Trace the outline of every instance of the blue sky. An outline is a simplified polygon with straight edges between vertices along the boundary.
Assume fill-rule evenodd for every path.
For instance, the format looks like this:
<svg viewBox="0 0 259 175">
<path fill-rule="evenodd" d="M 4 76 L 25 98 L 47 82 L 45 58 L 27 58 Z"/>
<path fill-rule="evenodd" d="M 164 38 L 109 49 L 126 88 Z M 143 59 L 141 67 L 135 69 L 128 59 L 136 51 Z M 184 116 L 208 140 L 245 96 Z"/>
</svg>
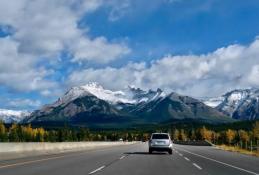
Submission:
<svg viewBox="0 0 259 175">
<path fill-rule="evenodd" d="M 147 8 L 145 2 L 135 3 L 138 8 L 129 9 L 120 19 L 112 22 L 106 18 L 110 12 L 106 9 L 100 9 L 95 13 L 86 16 L 80 23 L 83 27 L 84 23 L 91 28 L 90 35 L 94 37 L 102 35 L 106 36 L 109 40 L 126 38 L 130 47 L 134 49 L 131 59 L 145 59 L 149 60 L 154 58 L 158 58 L 168 53 L 177 54 L 186 54 L 191 53 L 200 54 L 210 52 L 220 47 L 226 46 L 230 44 L 237 43 L 247 44 L 253 41 L 259 30 L 259 8 L 258 1 L 238 1 L 230 0 L 223 2 L 219 1 L 189 0 L 191 1 L 180 1 L 173 3 L 154 3 L 158 6 L 143 11 L 143 8 Z"/>
<path fill-rule="evenodd" d="M 255 87 L 259 87 L 259 1 L 255 0 L 244 1 L 230 0 L 221 1 L 217 0 L 156 0 L 152 1 L 140 0 L 70 0 L 53 0 L 53 2 L 22 0 L 18 2 L 7 0 L 2 0 L 0 6 L 0 108 L 34 110 L 45 104 L 53 102 L 68 89 L 73 86 L 83 85 L 93 80 L 110 89 L 122 89 L 131 84 L 145 89 L 154 88 L 161 88 L 168 92 L 173 91 L 196 97 L 211 96 L 217 96 L 231 89 Z"/>
</svg>

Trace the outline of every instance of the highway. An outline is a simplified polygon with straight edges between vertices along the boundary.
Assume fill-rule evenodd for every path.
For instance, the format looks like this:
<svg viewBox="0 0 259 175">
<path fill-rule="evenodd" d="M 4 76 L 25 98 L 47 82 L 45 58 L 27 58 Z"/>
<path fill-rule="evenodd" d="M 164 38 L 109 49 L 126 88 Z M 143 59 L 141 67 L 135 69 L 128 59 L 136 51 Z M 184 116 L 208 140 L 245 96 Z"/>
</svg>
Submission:
<svg viewBox="0 0 259 175">
<path fill-rule="evenodd" d="M 161 153 L 155 153 L 151 155 L 147 153 L 148 147 L 147 143 L 137 143 L 137 144 L 121 146 L 116 146 L 108 148 L 104 148 L 96 150 L 64 153 L 53 155 L 46 155 L 34 157 L 23 158 L 5 161 L 0 161 L 0 175 L 86 175 L 90 174 L 103 175 L 171 175 L 191 175 L 232 175 L 259 174 L 259 158 L 220 150 L 214 147 L 200 146 L 192 146 L 174 145 L 173 155 Z"/>
</svg>

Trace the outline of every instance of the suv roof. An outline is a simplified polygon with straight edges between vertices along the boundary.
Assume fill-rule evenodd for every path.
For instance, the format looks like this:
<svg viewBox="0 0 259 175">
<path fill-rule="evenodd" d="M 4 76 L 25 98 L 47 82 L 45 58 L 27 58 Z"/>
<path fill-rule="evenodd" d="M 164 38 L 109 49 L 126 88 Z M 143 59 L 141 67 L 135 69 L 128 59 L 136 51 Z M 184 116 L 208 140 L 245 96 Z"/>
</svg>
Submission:
<svg viewBox="0 0 259 175">
<path fill-rule="evenodd" d="M 157 134 L 169 135 L 169 133 L 152 133 L 152 135 Z"/>
<path fill-rule="evenodd" d="M 165 140 L 170 139 L 170 135 L 167 133 L 153 133 L 151 137 L 151 139 L 167 139 Z"/>
</svg>

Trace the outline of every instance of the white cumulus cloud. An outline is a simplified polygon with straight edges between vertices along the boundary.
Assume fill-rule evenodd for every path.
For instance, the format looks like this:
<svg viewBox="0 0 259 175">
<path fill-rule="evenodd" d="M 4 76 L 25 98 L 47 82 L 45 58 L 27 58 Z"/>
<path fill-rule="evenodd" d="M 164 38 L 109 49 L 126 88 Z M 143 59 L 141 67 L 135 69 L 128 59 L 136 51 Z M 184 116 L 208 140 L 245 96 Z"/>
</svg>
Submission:
<svg viewBox="0 0 259 175">
<path fill-rule="evenodd" d="M 10 0 L 4 0 L 0 2 L 0 23 L 3 25 L 10 25 L 15 29 L 15 33 L 13 34 L 12 39 L 19 43 L 18 50 L 19 48 L 19 53 L 33 54 L 37 56 L 51 57 L 56 56 L 63 50 L 69 51 L 76 58 L 73 60 L 90 60 L 104 63 L 117 58 L 129 52 L 129 50 L 126 46 L 119 43 L 109 43 L 102 35 L 102 37 L 90 39 L 84 29 L 79 29 L 77 25 L 78 21 L 82 18 L 84 14 L 88 13 L 93 11 L 102 5 L 103 1 L 99 0 L 90 0 L 86 1 L 80 0 L 55 0 L 51 1 L 37 0 L 36 1 L 22 0 L 18 2 Z"/>
<path fill-rule="evenodd" d="M 10 100 L 9 98 L 8 105 L 15 108 L 19 108 L 24 107 L 22 108 L 35 107 L 40 107 L 42 105 L 40 101 L 39 100 L 23 99 L 14 99 Z"/>
<path fill-rule="evenodd" d="M 216 96 L 236 88 L 259 87 L 259 39 L 255 39 L 252 43 L 247 46 L 236 44 L 220 48 L 211 53 L 199 55 L 183 55 L 167 56 L 152 62 L 150 64 L 144 63 L 132 63 L 120 68 L 107 67 L 99 69 L 86 69 L 74 71 L 70 76 L 68 81 L 70 85 L 84 84 L 90 81 L 96 81 L 107 87 L 114 89 L 123 88 L 130 84 L 146 89 L 153 88 L 161 88 L 167 91 L 175 91 L 196 97 L 211 96 Z"/>
<path fill-rule="evenodd" d="M 20 54 L 18 50 L 18 46 L 19 44 L 8 37 L 5 38 L 0 38 L 0 84 L 11 88 L 17 90 L 21 91 L 42 90 L 48 88 L 52 88 L 56 87 L 56 83 L 44 79 L 45 76 L 49 75 L 50 71 L 42 67 L 37 68 L 33 66 L 37 63 L 33 56 L 26 54 Z"/>
<path fill-rule="evenodd" d="M 7 26 L 12 30 L 12 34 L 4 38 L 0 38 L 0 86 L 5 86 L 12 89 L 24 91 L 39 90 L 44 95 L 48 95 L 49 89 L 58 87 L 58 83 L 53 80 L 48 80 L 48 76 L 54 72 L 45 65 L 40 63 L 43 61 L 48 62 L 59 59 L 60 55 L 63 51 L 67 52 L 73 57 L 71 61 L 80 63 L 89 61 L 101 63 L 107 63 L 117 59 L 131 51 L 124 43 L 117 43 L 108 41 L 104 36 L 99 36 L 95 38 L 90 38 L 86 29 L 82 29 L 78 27 L 78 23 L 84 16 L 94 11 L 98 8 L 103 5 L 104 1 L 100 0 L 50 0 L 52 1 L 38 0 L 33 1 L 27 0 L 0 0 L 0 25 L 4 27 Z"/>
</svg>

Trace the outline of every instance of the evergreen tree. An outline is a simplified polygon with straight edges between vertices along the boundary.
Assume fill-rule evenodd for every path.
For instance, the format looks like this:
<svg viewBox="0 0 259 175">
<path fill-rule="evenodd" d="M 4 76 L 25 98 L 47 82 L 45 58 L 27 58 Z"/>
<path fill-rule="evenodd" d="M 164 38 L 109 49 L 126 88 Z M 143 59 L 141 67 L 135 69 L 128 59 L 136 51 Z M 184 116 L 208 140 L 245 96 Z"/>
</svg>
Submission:
<svg viewBox="0 0 259 175">
<path fill-rule="evenodd" d="M 4 124 L 1 120 L 0 122 L 0 142 L 4 142 L 8 141 L 8 138 L 6 129 Z"/>
<path fill-rule="evenodd" d="M 89 131 L 87 128 L 82 127 L 79 129 L 79 133 L 77 135 L 78 140 L 81 141 L 89 141 L 90 140 L 90 136 Z"/>
<path fill-rule="evenodd" d="M 18 125 L 16 124 L 12 124 L 12 125 L 9 132 L 9 141 L 14 142 L 19 142 L 20 140 L 18 132 Z"/>
<path fill-rule="evenodd" d="M 48 137 L 48 141 L 51 142 L 57 142 L 58 140 L 57 132 L 52 130 L 50 131 L 49 132 Z"/>
<path fill-rule="evenodd" d="M 43 128 L 39 128 L 37 129 L 36 130 L 36 134 L 37 132 L 36 137 L 36 141 L 39 142 L 44 142 L 44 138 L 45 132 Z"/>
<path fill-rule="evenodd" d="M 259 140 L 259 121 L 256 121 L 254 125 L 252 130 L 254 138 L 256 139 L 254 140 Z"/>
</svg>

